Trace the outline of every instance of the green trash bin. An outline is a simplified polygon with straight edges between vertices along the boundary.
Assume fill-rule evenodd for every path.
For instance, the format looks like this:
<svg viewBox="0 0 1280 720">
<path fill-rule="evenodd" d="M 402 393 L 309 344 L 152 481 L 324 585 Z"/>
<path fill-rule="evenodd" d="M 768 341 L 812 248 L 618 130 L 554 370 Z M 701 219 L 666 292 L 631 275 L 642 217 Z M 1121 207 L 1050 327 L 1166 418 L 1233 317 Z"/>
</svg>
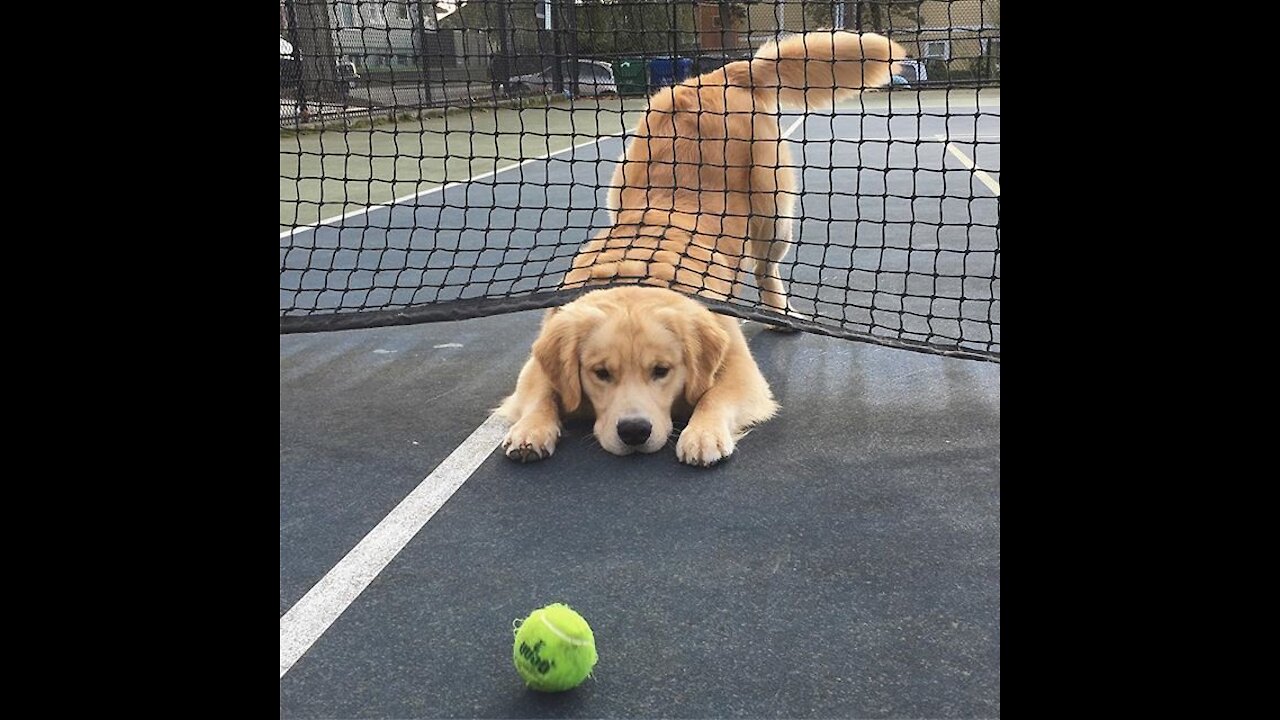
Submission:
<svg viewBox="0 0 1280 720">
<path fill-rule="evenodd" d="M 624 58 L 612 63 L 619 96 L 638 95 L 646 95 L 648 91 L 645 63 L 642 58 Z"/>
</svg>

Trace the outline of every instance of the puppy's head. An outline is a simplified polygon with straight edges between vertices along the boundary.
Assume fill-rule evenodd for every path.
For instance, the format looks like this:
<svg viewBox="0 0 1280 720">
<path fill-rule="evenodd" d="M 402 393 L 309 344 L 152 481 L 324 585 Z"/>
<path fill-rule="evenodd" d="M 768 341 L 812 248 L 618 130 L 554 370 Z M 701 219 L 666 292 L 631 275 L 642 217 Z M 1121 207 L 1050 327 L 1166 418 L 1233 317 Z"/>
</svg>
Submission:
<svg viewBox="0 0 1280 720">
<path fill-rule="evenodd" d="M 566 411 L 573 412 L 587 399 L 595 413 L 594 432 L 602 447 L 613 454 L 651 453 L 663 447 L 672 431 L 672 408 L 680 397 L 693 407 L 711 386 L 729 348 L 730 337 L 715 316 L 703 306 L 675 292 L 658 288 L 626 287 L 592 292 L 549 314 L 532 352 L 551 381 Z"/>
</svg>

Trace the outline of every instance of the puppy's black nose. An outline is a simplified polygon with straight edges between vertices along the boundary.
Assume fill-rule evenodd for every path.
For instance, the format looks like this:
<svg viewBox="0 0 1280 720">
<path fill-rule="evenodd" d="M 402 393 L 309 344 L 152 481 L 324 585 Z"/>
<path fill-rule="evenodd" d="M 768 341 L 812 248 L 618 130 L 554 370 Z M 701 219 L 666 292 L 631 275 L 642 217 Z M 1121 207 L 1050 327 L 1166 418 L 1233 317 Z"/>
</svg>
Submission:
<svg viewBox="0 0 1280 720">
<path fill-rule="evenodd" d="M 641 418 L 630 418 L 619 421 L 616 429 L 620 438 L 628 446 L 636 446 L 644 444 L 650 437 L 652 430 L 651 422 Z"/>
</svg>

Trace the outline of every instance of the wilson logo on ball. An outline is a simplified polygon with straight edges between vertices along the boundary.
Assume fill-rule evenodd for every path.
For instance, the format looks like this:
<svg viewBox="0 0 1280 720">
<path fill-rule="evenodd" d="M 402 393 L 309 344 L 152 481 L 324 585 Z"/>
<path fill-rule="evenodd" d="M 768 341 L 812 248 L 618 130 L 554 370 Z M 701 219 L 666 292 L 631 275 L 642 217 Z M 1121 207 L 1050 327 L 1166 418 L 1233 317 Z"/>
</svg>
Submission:
<svg viewBox="0 0 1280 720">
<path fill-rule="evenodd" d="M 541 674 L 545 674 L 555 665 L 554 661 L 549 661 L 540 657 L 539 651 L 545 643 L 540 640 L 531 648 L 526 642 L 521 642 L 519 652 L 522 658 Z"/>
</svg>

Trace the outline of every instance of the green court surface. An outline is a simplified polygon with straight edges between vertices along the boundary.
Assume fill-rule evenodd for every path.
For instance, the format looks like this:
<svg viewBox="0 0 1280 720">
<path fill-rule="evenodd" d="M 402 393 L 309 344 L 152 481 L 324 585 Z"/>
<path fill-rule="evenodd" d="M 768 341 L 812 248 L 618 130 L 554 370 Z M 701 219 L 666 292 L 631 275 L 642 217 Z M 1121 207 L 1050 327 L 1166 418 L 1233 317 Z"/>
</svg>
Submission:
<svg viewBox="0 0 1280 720">
<path fill-rule="evenodd" d="M 538 158 L 635 127 L 647 104 L 647 98 L 556 101 L 549 105 L 524 108 L 476 108 L 421 120 L 385 122 L 368 127 L 282 134 L 280 141 L 280 233 L 364 208 L 419 194 L 452 182 L 461 182 L 507 168 L 531 158 Z M 855 99 L 843 102 L 833 111 L 808 112 L 808 116 L 861 111 L 869 115 L 947 114 L 960 107 L 999 108 L 999 88 L 921 91 L 867 92 Z"/>
<path fill-rule="evenodd" d="M 421 120 L 385 122 L 370 127 L 282 134 L 280 141 L 280 232 L 284 232 L 372 205 L 380 204 L 510 167 L 526 159 L 542 157 L 634 127 L 647 103 L 647 98 L 579 100 L 570 107 L 564 100 L 533 108 L 479 108 Z"/>
</svg>

